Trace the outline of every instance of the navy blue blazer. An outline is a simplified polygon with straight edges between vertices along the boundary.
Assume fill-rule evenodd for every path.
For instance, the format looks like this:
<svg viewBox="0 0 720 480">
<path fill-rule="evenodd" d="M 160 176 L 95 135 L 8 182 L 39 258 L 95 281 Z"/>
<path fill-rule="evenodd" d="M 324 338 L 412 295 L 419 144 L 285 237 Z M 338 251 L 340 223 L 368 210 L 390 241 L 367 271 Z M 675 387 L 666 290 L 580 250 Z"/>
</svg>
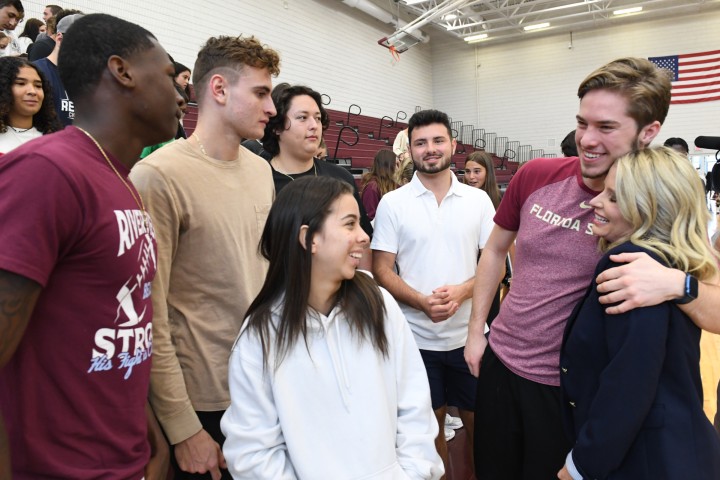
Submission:
<svg viewBox="0 0 720 480">
<path fill-rule="evenodd" d="M 566 326 L 560 358 L 564 423 L 573 444 L 573 462 L 585 479 L 671 479 L 720 480 L 720 438 L 703 412 L 702 387 L 699 369 L 700 331 L 674 303 L 668 302 L 652 307 L 638 308 L 624 314 L 608 315 L 598 300 L 596 276 L 605 270 L 618 265 L 608 260 L 611 253 L 647 251 L 628 242 L 613 249 L 600 260 L 589 288 L 583 300 L 577 305 Z"/>
</svg>

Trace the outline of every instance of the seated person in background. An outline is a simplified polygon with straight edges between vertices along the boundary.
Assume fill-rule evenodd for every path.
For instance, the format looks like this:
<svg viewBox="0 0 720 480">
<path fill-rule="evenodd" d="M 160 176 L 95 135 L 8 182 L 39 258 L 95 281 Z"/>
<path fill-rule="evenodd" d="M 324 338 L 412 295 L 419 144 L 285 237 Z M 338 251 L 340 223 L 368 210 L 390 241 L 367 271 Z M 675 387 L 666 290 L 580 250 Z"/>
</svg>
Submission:
<svg viewBox="0 0 720 480">
<path fill-rule="evenodd" d="M 54 132 L 62 129 L 53 107 L 52 96 L 49 84 L 42 76 L 37 68 L 25 59 L 20 57 L 1 57 L 0 62 L 0 153 L 6 153 L 28 141 L 48 133 Z"/>
<path fill-rule="evenodd" d="M 625 252 L 645 252 L 658 261 L 686 272 L 688 282 L 697 294 L 697 280 L 718 281 L 718 254 L 709 246 L 707 226 L 710 219 L 703 203 L 702 186 L 692 166 L 684 157 L 668 148 L 650 148 L 619 158 L 605 177 L 605 190 L 589 202 L 595 213 L 592 230 L 605 254 L 598 264 L 593 282 L 567 322 L 560 359 L 563 417 L 573 445 L 565 466 L 557 476 L 563 480 L 591 478 L 635 479 L 684 478 L 716 480 L 720 477 L 720 440 L 703 411 L 702 386 L 699 367 L 701 330 L 676 305 L 694 299 L 691 292 L 687 298 L 634 309 L 626 313 L 609 315 L 598 299 L 596 275 L 619 264 L 610 260 L 610 255 Z"/>
<path fill-rule="evenodd" d="M 363 175 L 361 182 L 361 198 L 369 219 L 373 220 L 379 203 L 382 197 L 387 193 L 396 189 L 398 185 L 395 180 L 395 172 L 397 165 L 397 157 L 393 151 L 386 149 L 381 149 L 376 154 L 370 171 Z"/>
<path fill-rule="evenodd" d="M 417 346 L 397 302 L 365 272 L 355 272 L 370 240 L 359 224 L 359 211 L 351 185 L 337 179 L 324 177 L 304 177 L 282 189 L 269 213 L 259 248 L 269 263 L 269 272 L 259 294 L 248 309 L 247 318 L 230 357 L 229 378 L 231 405 L 220 422 L 225 437 L 224 452 L 229 469 L 235 479 L 286 479 L 391 478 L 439 479 L 444 470 L 433 443 L 439 430 L 432 413 L 428 381 Z M 311 446 L 307 435 L 314 432 Z"/>
<path fill-rule="evenodd" d="M 367 235 L 372 235 L 373 229 L 357 192 L 353 176 L 348 170 L 335 164 L 319 160 L 314 157 L 317 151 L 324 131 L 329 126 L 329 117 L 322 104 L 321 95 L 309 87 L 298 85 L 278 84 L 271 93 L 277 113 L 266 125 L 262 143 L 263 149 L 272 156 L 270 162 L 276 195 L 286 186 L 296 179 L 306 176 L 328 176 L 345 181 L 351 185 L 361 213 L 360 223 Z M 363 258 L 363 267 L 369 270 L 371 263 L 366 263 L 370 258 L 369 250 Z"/>
</svg>

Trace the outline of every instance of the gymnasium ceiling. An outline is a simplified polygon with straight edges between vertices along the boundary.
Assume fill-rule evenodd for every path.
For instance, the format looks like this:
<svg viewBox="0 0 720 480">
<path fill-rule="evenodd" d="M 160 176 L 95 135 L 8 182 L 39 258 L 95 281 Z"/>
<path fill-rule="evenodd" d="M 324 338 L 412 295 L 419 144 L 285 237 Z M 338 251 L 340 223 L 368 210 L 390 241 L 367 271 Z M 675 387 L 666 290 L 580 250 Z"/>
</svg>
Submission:
<svg viewBox="0 0 720 480">
<path fill-rule="evenodd" d="M 474 45 L 505 43 L 543 36 L 602 28 L 625 23 L 639 22 L 651 19 L 674 17 L 692 14 L 712 12 L 716 15 L 720 10 L 720 0 L 503 0 L 371 0 L 374 4 L 408 23 L 424 15 L 428 16 L 442 8 L 452 5 L 456 8 L 442 15 L 435 16 L 430 23 L 421 27 L 420 31 L 435 35 L 438 31 L 462 41 L 468 37 L 483 35 L 488 37 L 477 41 Z M 642 8 L 639 12 L 622 14 L 622 10 Z M 550 24 L 534 30 L 526 28 L 543 24 Z"/>
</svg>

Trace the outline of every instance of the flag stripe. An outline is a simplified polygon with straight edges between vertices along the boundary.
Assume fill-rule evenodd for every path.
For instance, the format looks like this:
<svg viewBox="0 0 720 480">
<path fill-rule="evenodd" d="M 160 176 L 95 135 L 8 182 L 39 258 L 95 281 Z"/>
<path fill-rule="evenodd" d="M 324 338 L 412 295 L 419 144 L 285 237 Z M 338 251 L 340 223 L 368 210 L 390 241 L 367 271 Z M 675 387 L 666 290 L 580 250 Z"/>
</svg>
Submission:
<svg viewBox="0 0 720 480">
<path fill-rule="evenodd" d="M 716 85 L 720 85 L 720 80 L 711 82 L 696 83 L 685 85 L 674 85 L 672 86 L 673 90 L 678 89 L 698 88 L 701 87 L 708 87 Z"/>
<path fill-rule="evenodd" d="M 694 95 L 703 94 L 720 93 L 720 88 L 716 88 L 718 89 L 709 89 L 697 92 L 673 92 L 673 97 L 691 96 Z"/>
<path fill-rule="evenodd" d="M 720 50 L 715 50 L 713 51 L 703 52 L 687 54 L 681 54 L 677 56 L 680 58 L 691 58 L 695 57 L 704 56 L 720 55 Z"/>
<path fill-rule="evenodd" d="M 681 77 L 682 78 L 678 81 L 690 81 L 704 79 L 709 79 L 713 78 L 720 77 L 720 72 L 714 74 L 700 75 L 689 75 Z"/>
<path fill-rule="evenodd" d="M 690 68 L 681 68 L 681 73 L 686 74 L 692 73 L 703 72 L 718 70 L 720 71 L 720 65 L 715 65 L 715 66 L 700 68 L 688 69 Z"/>
<path fill-rule="evenodd" d="M 671 104 L 687 104 L 704 102 L 709 101 L 715 101 L 720 100 L 720 96 L 717 96 L 713 97 L 708 97 L 689 100 L 675 100 L 671 101 Z"/>
<path fill-rule="evenodd" d="M 703 60 L 691 61 L 680 61 L 679 64 L 682 67 L 692 65 L 698 65 L 718 62 L 718 58 L 716 57 L 711 57 L 713 58 L 708 58 Z"/>
</svg>

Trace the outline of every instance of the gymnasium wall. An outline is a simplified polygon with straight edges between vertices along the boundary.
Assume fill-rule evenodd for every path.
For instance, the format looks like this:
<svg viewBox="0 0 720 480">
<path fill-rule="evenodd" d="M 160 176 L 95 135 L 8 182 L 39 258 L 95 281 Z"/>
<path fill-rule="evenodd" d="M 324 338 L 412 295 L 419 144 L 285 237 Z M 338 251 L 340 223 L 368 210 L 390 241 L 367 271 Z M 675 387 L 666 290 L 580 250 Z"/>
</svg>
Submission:
<svg viewBox="0 0 720 480">
<path fill-rule="evenodd" d="M 363 114 L 373 116 L 394 115 L 399 109 L 411 114 L 416 106 L 440 108 L 454 118 L 542 150 L 548 153 L 560 153 L 559 145 L 563 137 L 574 128 L 578 102 L 575 90 L 584 77 L 598 66 L 621 56 L 658 56 L 720 49 L 720 11 L 716 9 L 699 14 L 573 33 L 571 50 L 569 33 L 539 38 L 528 35 L 528 41 L 495 46 L 479 44 L 469 46 L 446 37 L 434 27 L 424 27 L 432 38 L 431 43 L 417 45 L 401 55 L 400 62 L 394 62 L 388 51 L 376 44 L 377 40 L 391 33 L 394 28 L 336 0 L 174 0 L 169 8 L 169 2 L 137 0 L 57 0 L 62 7 L 80 9 L 87 13 L 106 12 L 137 23 L 152 31 L 175 60 L 192 67 L 197 52 L 207 38 L 214 35 L 254 34 L 281 53 L 281 74 L 274 82 L 304 83 L 333 98 L 329 108 L 344 110 L 352 103 L 360 104 Z M 684 137 L 690 144 L 697 135 L 720 135 L 720 101 L 673 106 L 657 141 L 673 136 Z M 48 1 L 24 0 L 26 18 L 39 17 Z"/>
<path fill-rule="evenodd" d="M 388 50 L 377 45 L 377 40 L 392 33 L 394 28 L 336 0 L 177 0 L 169 1 L 147 0 L 23 0 L 27 18 L 42 18 L 42 11 L 47 3 L 56 3 L 65 8 L 75 8 L 87 13 L 108 13 L 141 25 L 151 31 L 170 54 L 179 62 L 192 68 L 198 51 L 208 37 L 220 35 L 253 35 L 281 53 L 281 75 L 272 82 L 303 83 L 331 97 L 330 109 L 346 110 L 351 103 L 360 104 L 363 114 L 379 117 L 386 115 L 394 116 L 398 110 L 404 110 L 410 115 L 418 104 L 428 108 L 432 101 L 432 74 L 430 45 L 419 45 L 403 54 L 400 62 L 394 64 Z"/>
<path fill-rule="evenodd" d="M 566 134 L 575 128 L 575 117 L 578 107 L 577 88 L 581 81 L 597 67 L 622 56 L 651 57 L 716 50 L 720 50 L 720 11 L 714 10 L 700 14 L 573 33 L 571 50 L 569 33 L 534 39 L 530 33 L 527 41 L 495 46 L 479 44 L 465 46 L 453 41 L 436 41 L 432 42 L 433 94 L 435 106 L 452 114 L 454 120 L 462 121 L 545 151 L 560 154 L 560 143 Z M 720 136 L 720 101 L 673 106 L 655 143 L 661 144 L 668 137 L 682 137 L 692 146 L 694 138 L 699 135 Z"/>
</svg>

